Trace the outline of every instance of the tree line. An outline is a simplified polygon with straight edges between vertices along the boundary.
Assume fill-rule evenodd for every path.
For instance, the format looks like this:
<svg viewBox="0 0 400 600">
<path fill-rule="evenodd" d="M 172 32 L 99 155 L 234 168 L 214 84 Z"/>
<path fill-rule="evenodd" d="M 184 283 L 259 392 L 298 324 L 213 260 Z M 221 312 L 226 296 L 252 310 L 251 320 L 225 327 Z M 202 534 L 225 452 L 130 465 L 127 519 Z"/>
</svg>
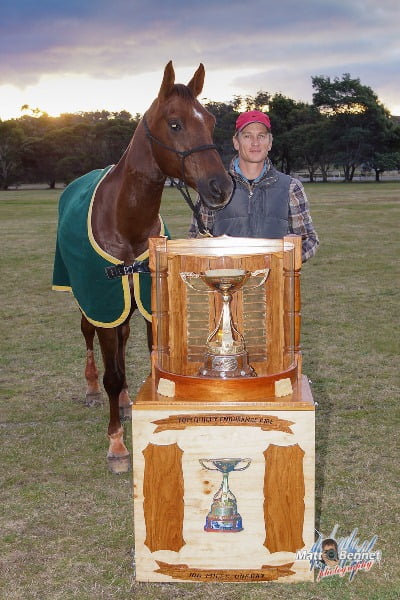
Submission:
<svg viewBox="0 0 400 600">
<path fill-rule="evenodd" d="M 306 172 L 311 183 L 318 176 L 327 181 L 329 172 L 335 169 L 340 171 L 344 181 L 352 182 L 356 169 L 374 173 L 377 182 L 384 171 L 400 169 L 400 119 L 391 116 L 371 88 L 345 74 L 340 78 L 312 77 L 313 95 L 312 103 L 298 102 L 279 93 L 258 92 L 256 96 L 236 96 L 229 103 L 208 101 L 205 106 L 216 118 L 214 141 L 227 167 L 233 155 L 232 136 L 238 114 L 244 110 L 258 109 L 269 113 L 273 134 L 273 145 L 270 155 L 276 167 L 285 173 Z M 116 112 L 102 111 L 74 113 L 51 117 L 37 108 L 18 118 L 0 122 L 0 189 L 24 183 L 45 183 L 52 189 L 57 182 L 66 184 L 88 171 L 116 163 L 124 152 L 141 118 L 140 113 L 133 116 L 127 111 Z"/>
</svg>

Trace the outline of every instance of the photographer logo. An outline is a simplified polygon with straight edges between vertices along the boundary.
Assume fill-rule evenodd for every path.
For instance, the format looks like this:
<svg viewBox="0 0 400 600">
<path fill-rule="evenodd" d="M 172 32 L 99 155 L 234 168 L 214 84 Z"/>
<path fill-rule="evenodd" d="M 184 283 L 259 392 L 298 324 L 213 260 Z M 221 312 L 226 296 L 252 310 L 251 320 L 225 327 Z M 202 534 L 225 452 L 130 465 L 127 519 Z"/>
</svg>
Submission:
<svg viewBox="0 0 400 600">
<path fill-rule="evenodd" d="M 317 582 L 326 577 L 337 575 L 341 577 L 348 575 L 351 582 L 356 574 L 360 571 L 368 572 L 376 563 L 380 563 L 382 556 L 381 550 L 374 550 L 378 537 L 374 534 L 371 539 L 367 539 L 362 541 L 357 537 L 358 529 L 354 529 L 349 536 L 338 538 L 336 536 L 339 525 L 336 524 L 329 537 L 325 537 L 318 531 L 318 538 L 309 551 L 305 550 L 296 552 L 296 559 L 301 560 L 309 560 L 310 564 L 310 570 L 314 569 L 318 569 L 317 578 Z"/>
</svg>

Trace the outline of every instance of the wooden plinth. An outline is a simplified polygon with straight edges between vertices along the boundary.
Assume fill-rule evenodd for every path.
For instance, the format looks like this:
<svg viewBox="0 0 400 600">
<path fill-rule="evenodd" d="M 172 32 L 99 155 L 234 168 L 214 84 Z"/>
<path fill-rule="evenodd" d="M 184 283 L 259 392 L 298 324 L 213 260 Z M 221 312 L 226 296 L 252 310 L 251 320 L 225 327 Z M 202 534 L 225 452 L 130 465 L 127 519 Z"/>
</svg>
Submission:
<svg viewBox="0 0 400 600">
<path fill-rule="evenodd" d="M 285 379 L 290 380 L 292 387 L 297 385 L 298 372 L 297 364 L 284 371 L 276 374 L 253 377 L 246 377 L 230 379 L 220 379 L 180 375 L 164 371 L 156 366 L 154 370 L 154 391 L 158 388 L 158 384 L 161 378 L 174 383 L 174 401 L 182 401 L 203 402 L 211 397 L 215 403 L 225 403 L 228 397 L 230 402 L 255 402 L 275 401 L 275 383 Z"/>
<path fill-rule="evenodd" d="M 308 561 L 296 559 L 296 551 L 310 548 L 314 541 L 314 474 L 315 418 L 314 405 L 307 379 L 303 377 L 290 396 L 266 402 L 220 402 L 217 406 L 210 397 L 207 402 L 173 401 L 157 394 L 151 380 L 145 382 L 138 394 L 132 411 L 136 580 L 141 581 L 164 582 L 172 581 L 205 582 L 225 581 L 240 582 L 280 581 L 284 582 L 309 581 L 314 578 Z M 250 464 L 247 470 L 229 473 L 229 486 L 237 501 L 237 509 L 243 521 L 243 531 L 205 531 L 204 527 L 214 496 L 222 483 L 222 473 L 202 467 L 199 459 L 224 458 L 250 458 Z"/>
</svg>

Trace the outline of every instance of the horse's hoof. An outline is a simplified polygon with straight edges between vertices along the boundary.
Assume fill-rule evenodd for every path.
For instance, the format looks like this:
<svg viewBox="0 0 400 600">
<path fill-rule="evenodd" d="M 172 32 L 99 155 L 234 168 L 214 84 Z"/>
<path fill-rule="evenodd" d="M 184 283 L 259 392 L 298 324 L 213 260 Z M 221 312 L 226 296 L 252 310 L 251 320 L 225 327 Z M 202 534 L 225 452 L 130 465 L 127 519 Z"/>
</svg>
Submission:
<svg viewBox="0 0 400 600">
<path fill-rule="evenodd" d="M 107 456 L 107 461 L 109 469 L 113 474 L 120 474 L 129 472 L 130 468 L 130 458 L 129 454 L 125 456 Z"/>
<path fill-rule="evenodd" d="M 132 416 L 132 402 L 130 405 L 126 406 L 119 406 L 119 412 L 120 420 L 123 421 L 131 420 Z"/>
<path fill-rule="evenodd" d="M 89 407 L 91 407 L 99 405 L 103 405 L 103 402 L 101 392 L 87 392 L 86 394 L 85 401 L 85 405 Z"/>
</svg>

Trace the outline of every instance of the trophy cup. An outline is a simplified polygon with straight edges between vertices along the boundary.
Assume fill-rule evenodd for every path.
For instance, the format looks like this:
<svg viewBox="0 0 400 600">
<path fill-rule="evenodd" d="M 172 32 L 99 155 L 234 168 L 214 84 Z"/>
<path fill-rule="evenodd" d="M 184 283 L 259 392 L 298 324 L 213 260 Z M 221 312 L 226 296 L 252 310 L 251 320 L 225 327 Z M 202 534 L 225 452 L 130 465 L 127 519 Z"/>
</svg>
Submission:
<svg viewBox="0 0 400 600">
<path fill-rule="evenodd" d="M 204 458 L 199 460 L 200 464 L 206 469 L 220 471 L 223 475 L 222 485 L 214 496 L 210 511 L 207 516 L 204 530 L 208 532 L 238 532 L 243 530 L 242 523 L 242 518 L 237 510 L 237 502 L 235 497 L 229 488 L 228 481 L 229 473 L 233 471 L 242 471 L 248 468 L 251 462 L 250 458 Z M 242 462 L 244 466 L 237 466 L 241 464 Z"/>
<path fill-rule="evenodd" d="M 204 291 L 195 280 L 200 279 L 211 290 L 221 294 L 223 305 L 217 326 L 207 338 L 206 345 L 205 361 L 199 372 L 200 376 L 217 378 L 250 377 L 256 376 L 254 369 L 248 364 L 248 357 L 243 336 L 238 332 L 233 323 L 230 306 L 232 299 L 232 295 L 242 288 L 250 277 L 261 276 L 261 280 L 254 285 L 247 286 L 247 289 L 258 287 L 264 283 L 268 276 L 269 269 L 263 269 L 252 272 L 241 269 L 215 269 L 197 273 L 180 273 L 182 279 L 191 288 L 198 291 Z"/>
</svg>

